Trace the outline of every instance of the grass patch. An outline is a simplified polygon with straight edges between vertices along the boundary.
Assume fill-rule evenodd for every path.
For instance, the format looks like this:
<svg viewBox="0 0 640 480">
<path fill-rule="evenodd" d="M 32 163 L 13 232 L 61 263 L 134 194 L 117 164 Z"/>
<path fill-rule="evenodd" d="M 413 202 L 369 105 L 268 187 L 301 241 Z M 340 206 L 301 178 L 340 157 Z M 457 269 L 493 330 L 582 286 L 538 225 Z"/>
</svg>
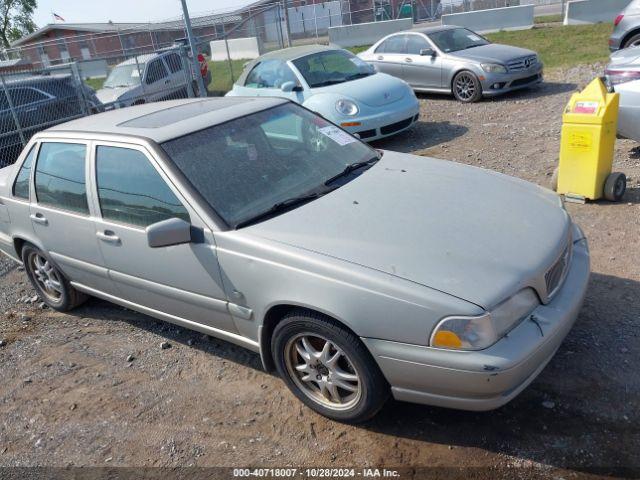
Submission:
<svg viewBox="0 0 640 480">
<path fill-rule="evenodd" d="M 499 32 L 486 35 L 489 40 L 496 43 L 501 43 L 536 50 L 547 68 L 569 67 L 581 64 L 588 64 L 598 62 L 606 62 L 609 56 L 608 39 L 612 31 L 612 25 L 604 24 L 569 26 L 552 26 L 521 31 Z"/>
<path fill-rule="evenodd" d="M 230 72 L 229 63 L 226 61 L 209 61 L 209 68 L 212 74 L 212 80 L 208 87 L 208 89 L 211 94 L 218 95 L 228 92 L 232 87 L 233 81 L 238 79 L 243 70 L 244 66 L 249 60 L 242 59 L 244 60 L 232 60 L 233 80 Z"/>
<path fill-rule="evenodd" d="M 562 14 L 558 14 L 554 15 L 550 15 L 540 16 L 534 18 L 534 23 L 537 24 L 556 23 L 563 22 L 564 18 Z"/>
<path fill-rule="evenodd" d="M 87 79 L 84 81 L 85 83 L 96 91 L 102 88 L 103 85 L 106 80 L 106 76 L 105 78 L 91 78 Z"/>
</svg>

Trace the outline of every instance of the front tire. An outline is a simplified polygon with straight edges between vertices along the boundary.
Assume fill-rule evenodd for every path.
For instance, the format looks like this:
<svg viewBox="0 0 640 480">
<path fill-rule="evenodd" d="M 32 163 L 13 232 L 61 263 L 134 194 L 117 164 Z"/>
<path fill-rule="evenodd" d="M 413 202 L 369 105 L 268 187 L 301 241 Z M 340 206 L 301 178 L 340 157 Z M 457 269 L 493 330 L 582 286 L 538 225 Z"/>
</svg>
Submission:
<svg viewBox="0 0 640 480">
<path fill-rule="evenodd" d="M 640 34 L 635 34 L 630 38 L 626 41 L 623 48 L 628 48 L 633 47 L 640 46 Z"/>
<path fill-rule="evenodd" d="M 479 101 L 482 97 L 482 86 L 476 75 L 470 71 L 465 70 L 456 74 L 452 83 L 452 90 L 455 98 L 462 103 L 471 103 Z"/>
<path fill-rule="evenodd" d="M 389 396 L 389 387 L 381 372 L 359 338 L 329 318 L 316 312 L 300 310 L 288 314 L 276 327 L 272 339 L 272 350 L 277 371 L 292 392 L 308 407 L 324 416 L 341 422 L 356 423 L 368 420 L 380 410 Z"/>
<path fill-rule="evenodd" d="M 55 265 L 45 252 L 30 244 L 25 244 L 22 250 L 21 255 L 25 270 L 32 285 L 43 302 L 51 308 L 63 312 L 68 311 L 80 305 L 86 301 L 88 297 L 71 286 L 68 281 Z"/>
</svg>

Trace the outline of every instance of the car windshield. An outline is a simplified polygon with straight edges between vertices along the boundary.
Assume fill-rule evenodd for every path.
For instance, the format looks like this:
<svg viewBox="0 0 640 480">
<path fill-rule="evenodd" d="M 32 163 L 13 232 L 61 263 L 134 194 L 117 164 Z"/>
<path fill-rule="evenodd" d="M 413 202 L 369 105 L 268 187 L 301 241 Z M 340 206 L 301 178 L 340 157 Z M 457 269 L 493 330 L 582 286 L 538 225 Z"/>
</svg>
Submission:
<svg viewBox="0 0 640 480">
<path fill-rule="evenodd" d="M 470 30 L 463 28 L 455 28 L 440 31 L 428 34 L 428 36 L 442 52 L 449 53 L 476 47 L 489 44 L 490 42 L 483 37 Z"/>
<path fill-rule="evenodd" d="M 293 60 L 293 63 L 304 78 L 310 88 L 316 88 L 345 82 L 372 75 L 375 71 L 373 67 L 349 52 L 342 50 L 330 50 L 309 55 Z"/>
<path fill-rule="evenodd" d="M 140 73 L 144 71 L 144 64 L 137 65 L 136 64 L 116 66 L 110 73 L 103 86 L 105 88 L 111 88 L 135 86 L 140 84 Z"/>
<path fill-rule="evenodd" d="M 296 105 L 285 104 L 165 142 L 161 146 L 195 188 L 226 223 L 235 228 L 264 218 L 268 212 L 282 213 L 281 206 L 295 206 L 329 192 L 349 181 L 379 158 L 377 151 L 320 117 Z"/>
</svg>

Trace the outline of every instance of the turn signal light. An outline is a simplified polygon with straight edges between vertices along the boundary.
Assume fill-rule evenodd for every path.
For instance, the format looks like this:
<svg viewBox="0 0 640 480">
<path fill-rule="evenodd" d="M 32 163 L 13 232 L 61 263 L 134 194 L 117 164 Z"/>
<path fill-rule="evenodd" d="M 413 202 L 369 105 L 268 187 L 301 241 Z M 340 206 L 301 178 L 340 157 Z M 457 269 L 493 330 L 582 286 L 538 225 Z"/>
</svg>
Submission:
<svg viewBox="0 0 640 480">
<path fill-rule="evenodd" d="M 443 330 L 436 333 L 432 341 L 432 346 L 438 347 L 453 348 L 459 348 L 462 346 L 462 342 L 460 338 L 454 332 Z"/>
<path fill-rule="evenodd" d="M 339 125 L 343 127 L 347 127 L 360 126 L 361 124 L 361 122 L 344 122 Z"/>
</svg>

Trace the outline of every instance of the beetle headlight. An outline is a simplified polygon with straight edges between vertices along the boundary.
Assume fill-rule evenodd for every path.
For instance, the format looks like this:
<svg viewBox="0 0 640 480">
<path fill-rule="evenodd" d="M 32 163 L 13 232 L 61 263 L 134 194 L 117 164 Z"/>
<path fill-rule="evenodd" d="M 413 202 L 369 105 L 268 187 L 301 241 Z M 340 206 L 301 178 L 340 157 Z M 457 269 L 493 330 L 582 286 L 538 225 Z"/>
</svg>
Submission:
<svg viewBox="0 0 640 480">
<path fill-rule="evenodd" d="M 481 64 L 482 69 L 486 72 L 489 73 L 507 73 L 507 70 L 505 66 L 498 64 Z"/>
<path fill-rule="evenodd" d="M 353 101 L 345 99 L 341 99 L 336 102 L 335 107 L 338 112 L 339 113 L 346 116 L 351 116 L 356 115 L 359 111 L 358 107 Z"/>
<path fill-rule="evenodd" d="M 539 299 L 532 289 L 528 288 L 521 291 L 485 314 L 473 317 L 463 316 L 453 316 L 442 319 L 435 327 L 430 339 L 430 346 L 434 347 L 458 350 L 483 350 L 496 342 L 539 305 Z"/>
</svg>

